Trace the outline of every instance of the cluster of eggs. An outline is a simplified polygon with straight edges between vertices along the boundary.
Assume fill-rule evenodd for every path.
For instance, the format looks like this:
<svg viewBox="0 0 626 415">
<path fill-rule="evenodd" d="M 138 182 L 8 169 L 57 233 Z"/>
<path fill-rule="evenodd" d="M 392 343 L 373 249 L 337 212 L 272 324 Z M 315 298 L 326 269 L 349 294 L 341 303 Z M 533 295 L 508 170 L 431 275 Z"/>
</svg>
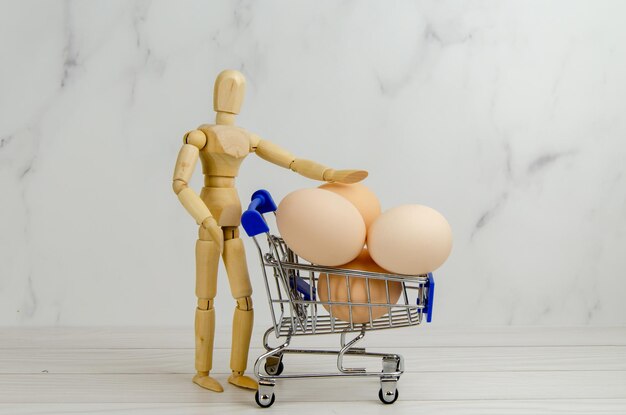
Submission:
<svg viewBox="0 0 626 415">
<path fill-rule="evenodd" d="M 295 253 L 313 264 L 374 272 L 410 275 L 426 274 L 438 268 L 447 258 L 451 250 L 452 238 L 450 226 L 444 217 L 434 209 L 421 205 L 402 205 L 381 213 L 380 202 L 374 193 L 362 184 L 327 183 L 317 188 L 297 190 L 287 195 L 280 203 L 276 213 L 279 232 L 287 244 Z M 348 285 L 350 289 L 350 303 L 395 304 L 401 293 L 401 286 L 399 282 L 371 279 L 362 278 L 320 274 L 317 290 L 320 301 L 348 302 Z M 335 318 L 348 321 L 351 315 L 353 323 L 363 323 L 373 319 L 388 313 L 388 307 L 378 307 L 335 305 L 331 307 L 324 305 Z"/>
</svg>

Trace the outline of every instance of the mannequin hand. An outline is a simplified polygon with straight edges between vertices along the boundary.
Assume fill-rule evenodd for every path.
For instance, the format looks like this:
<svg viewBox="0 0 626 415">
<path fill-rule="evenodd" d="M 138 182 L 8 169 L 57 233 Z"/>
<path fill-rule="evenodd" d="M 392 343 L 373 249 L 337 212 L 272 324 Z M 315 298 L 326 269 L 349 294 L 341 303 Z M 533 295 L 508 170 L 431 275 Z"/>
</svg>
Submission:
<svg viewBox="0 0 626 415">
<path fill-rule="evenodd" d="M 223 253 L 224 241 L 224 236 L 221 227 L 219 227 L 217 223 L 213 217 L 207 217 L 202 223 L 202 227 L 209 232 L 213 241 L 217 243 L 219 248 L 220 254 Z"/>
<path fill-rule="evenodd" d="M 363 170 L 340 170 L 328 169 L 323 175 L 325 181 L 342 183 L 346 184 L 350 184 L 358 182 L 364 179 L 368 176 L 368 172 Z"/>
</svg>

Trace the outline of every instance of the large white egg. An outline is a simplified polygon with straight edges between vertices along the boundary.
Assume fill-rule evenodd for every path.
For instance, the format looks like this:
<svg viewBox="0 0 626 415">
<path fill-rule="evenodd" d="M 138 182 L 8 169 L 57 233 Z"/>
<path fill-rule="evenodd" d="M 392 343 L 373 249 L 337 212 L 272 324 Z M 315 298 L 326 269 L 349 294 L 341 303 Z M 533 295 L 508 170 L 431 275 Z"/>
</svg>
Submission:
<svg viewBox="0 0 626 415">
<path fill-rule="evenodd" d="M 347 277 L 343 275 L 320 273 L 317 285 L 317 295 L 324 308 L 335 318 L 350 322 L 350 312 L 352 312 L 352 323 L 365 323 L 369 321 L 371 311 L 372 321 L 388 313 L 390 309 L 386 306 L 374 306 L 370 304 L 396 304 L 402 292 L 402 286 L 401 282 L 372 278 L 367 279 L 362 276 L 355 276 Z M 359 256 L 348 264 L 341 265 L 340 268 L 381 273 L 389 273 L 373 261 L 364 247 Z M 330 305 L 329 300 L 336 302 L 369 303 L 369 306 Z M 351 293 L 348 300 L 348 286 Z"/>
<path fill-rule="evenodd" d="M 452 234 L 450 226 L 444 217 L 437 211 L 429 207 L 421 205 L 403 205 L 391 209 L 380 215 L 373 223 L 368 230 L 367 243 L 368 250 L 373 260 L 383 268 L 398 274 L 425 274 L 433 271 L 443 264 L 450 254 L 452 245 Z"/>
<path fill-rule="evenodd" d="M 280 202 L 276 214 L 277 225 L 280 233 L 286 243 L 296 254 L 310 262 L 316 264 L 330 266 L 336 266 L 350 262 L 360 254 L 364 245 L 366 232 L 365 225 L 361 215 L 355 206 L 343 197 L 326 190 L 315 188 L 298 190 L 289 194 Z"/>
<path fill-rule="evenodd" d="M 380 214 L 381 210 L 380 203 L 376 195 L 371 190 L 361 183 L 347 184 L 332 182 L 334 183 L 327 183 L 318 187 L 321 189 L 331 191 L 345 198 L 355 206 L 363 218 L 367 229 Z"/>
</svg>

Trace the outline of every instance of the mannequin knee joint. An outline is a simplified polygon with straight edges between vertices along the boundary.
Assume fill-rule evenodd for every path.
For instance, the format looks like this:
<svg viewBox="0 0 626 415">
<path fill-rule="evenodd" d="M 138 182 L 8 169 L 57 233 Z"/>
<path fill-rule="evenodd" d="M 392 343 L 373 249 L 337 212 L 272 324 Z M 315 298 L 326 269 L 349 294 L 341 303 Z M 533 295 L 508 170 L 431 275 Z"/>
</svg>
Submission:
<svg viewBox="0 0 626 415">
<path fill-rule="evenodd" d="M 248 311 L 253 309 L 253 306 L 251 297 L 243 297 L 236 300 L 237 302 L 237 308 L 244 311 Z"/>
<path fill-rule="evenodd" d="M 214 304 L 214 300 L 212 299 L 198 299 L 197 305 L 198 309 L 203 310 L 208 310 L 213 309 Z"/>
</svg>

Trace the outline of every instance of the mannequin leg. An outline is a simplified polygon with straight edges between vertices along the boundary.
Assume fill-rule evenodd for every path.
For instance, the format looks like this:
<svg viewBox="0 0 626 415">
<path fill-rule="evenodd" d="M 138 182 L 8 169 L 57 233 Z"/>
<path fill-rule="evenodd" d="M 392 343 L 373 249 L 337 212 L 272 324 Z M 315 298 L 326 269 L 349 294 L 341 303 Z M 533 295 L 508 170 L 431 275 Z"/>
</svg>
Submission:
<svg viewBox="0 0 626 415">
<path fill-rule="evenodd" d="M 218 381 L 208 375 L 212 367 L 212 360 L 214 340 L 215 322 L 214 298 L 216 294 L 217 282 L 217 274 L 219 262 L 219 247 L 210 237 L 207 231 L 200 227 L 199 238 L 196 243 L 196 295 L 198 299 L 198 303 L 195 314 L 195 368 L 197 372 L 192 381 L 201 387 L 218 392 L 223 392 L 223 388 Z"/>
<path fill-rule="evenodd" d="M 224 227 L 224 247 L 223 258 L 228 276 L 231 292 L 237 303 L 234 313 L 233 320 L 231 357 L 230 363 L 232 374 L 228 379 L 229 383 L 244 388 L 256 390 L 259 386 L 253 378 L 244 375 L 247 365 L 248 353 L 254 318 L 251 295 L 252 289 L 248 272 L 243 242 L 239 237 L 238 227 Z"/>
</svg>

